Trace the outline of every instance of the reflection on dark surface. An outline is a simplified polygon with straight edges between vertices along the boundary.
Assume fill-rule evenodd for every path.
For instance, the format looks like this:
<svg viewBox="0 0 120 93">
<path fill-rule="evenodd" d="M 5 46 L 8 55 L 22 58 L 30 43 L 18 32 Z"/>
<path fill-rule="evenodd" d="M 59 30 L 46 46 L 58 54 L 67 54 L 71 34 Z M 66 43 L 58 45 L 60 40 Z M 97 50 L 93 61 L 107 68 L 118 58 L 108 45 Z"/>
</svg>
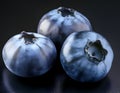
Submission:
<svg viewBox="0 0 120 93">
<path fill-rule="evenodd" d="M 78 82 L 71 79 L 65 75 L 61 74 L 62 75 L 56 75 L 58 76 L 52 75 L 52 76 L 48 74 L 49 75 L 44 75 L 39 77 L 33 78 L 21 78 L 14 75 L 9 72 L 9 71 L 5 69 L 4 68 L 2 77 L 3 88 L 5 92 L 3 93 L 108 93 L 108 92 L 110 88 L 110 81 L 108 77 L 107 77 L 99 82 L 95 83 L 91 83 L 87 84 Z"/>
<path fill-rule="evenodd" d="M 65 93 L 110 93 L 108 92 L 111 86 L 111 83 L 109 78 L 107 77 L 102 80 L 98 82 L 92 83 L 82 83 L 75 81 L 74 81 L 70 79 L 66 79 L 64 82 L 64 89 Z"/>
<path fill-rule="evenodd" d="M 3 74 L 3 84 L 5 88 L 7 93 L 40 93 L 38 92 L 45 93 L 50 93 L 51 90 L 54 83 L 53 84 L 54 76 L 53 77 L 53 78 L 48 76 L 48 77 L 47 79 L 47 75 L 39 77 L 31 78 L 24 78 L 18 77 L 10 73 L 8 70 L 4 69 Z"/>
<path fill-rule="evenodd" d="M 53 88 L 53 93 L 63 93 L 63 88 L 65 77 L 66 79 L 65 75 L 58 75 L 55 80 L 54 89 Z"/>
</svg>

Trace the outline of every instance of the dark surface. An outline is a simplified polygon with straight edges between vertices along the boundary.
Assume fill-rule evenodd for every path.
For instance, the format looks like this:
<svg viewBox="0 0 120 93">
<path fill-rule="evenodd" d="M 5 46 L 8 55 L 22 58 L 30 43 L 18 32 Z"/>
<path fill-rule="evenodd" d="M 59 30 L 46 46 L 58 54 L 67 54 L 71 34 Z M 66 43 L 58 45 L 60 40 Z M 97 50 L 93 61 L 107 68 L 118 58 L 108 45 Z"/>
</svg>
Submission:
<svg viewBox="0 0 120 93">
<path fill-rule="evenodd" d="M 1 31 L 0 38 L 0 48 L 1 52 L 4 45 L 8 39 L 14 35 L 19 33 L 24 30 L 27 31 L 31 31 L 36 32 L 38 23 L 41 17 L 46 13 L 52 9 L 57 8 L 60 6 L 63 6 L 73 8 L 79 11 L 87 17 L 90 21 L 95 31 L 103 35 L 108 40 L 112 47 L 114 52 L 114 58 L 112 67 L 110 71 L 110 72 L 106 78 L 99 82 L 90 84 L 83 84 L 79 82 L 74 81 L 67 76 L 61 67 L 61 66 L 58 60 L 56 63 L 50 71 L 44 75 L 39 77 L 33 78 L 23 78 L 17 77 L 10 73 L 5 67 L 3 63 L 2 56 L 2 54 L 0 58 L 0 93 L 120 93 L 120 61 L 119 63 L 120 57 L 120 50 L 119 52 L 120 45 L 119 41 L 120 39 L 120 35 L 119 37 L 120 31 L 120 13 L 119 0 L 115 1 L 116 0 L 109 1 L 111 0 L 78 0 L 30 0 L 26 1 L 16 0 L 15 1 L 11 0 L 5 0 L 2 2 L 0 2 L 0 33 Z"/>
</svg>

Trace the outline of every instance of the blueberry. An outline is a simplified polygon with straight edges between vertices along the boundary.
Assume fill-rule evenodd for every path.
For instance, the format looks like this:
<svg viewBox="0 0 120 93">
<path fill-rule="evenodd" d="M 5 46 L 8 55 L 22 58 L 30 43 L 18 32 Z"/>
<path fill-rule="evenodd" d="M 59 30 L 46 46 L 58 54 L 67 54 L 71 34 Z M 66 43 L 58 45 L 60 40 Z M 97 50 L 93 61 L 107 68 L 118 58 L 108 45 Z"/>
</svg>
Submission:
<svg viewBox="0 0 120 93">
<path fill-rule="evenodd" d="M 64 7 L 59 7 L 59 8 L 52 10 L 47 13 L 43 16 L 39 22 L 37 32 L 38 30 L 38 33 L 42 34 L 48 37 L 54 42 L 57 47 L 57 48 L 61 46 L 62 46 L 63 43 L 67 36 L 71 34 L 73 32 L 75 32 L 87 30 L 92 30 L 92 29 L 91 25 L 89 21 L 84 15 L 77 11 L 73 9 Z"/>
<path fill-rule="evenodd" d="M 61 63 L 63 68 L 67 74 L 69 76 L 73 79 L 82 82 L 94 82 L 98 81 L 102 79 L 107 75 L 110 70 L 112 64 L 114 53 L 113 55 L 113 51 L 110 45 L 106 39 L 102 36 L 99 34 L 95 32 L 89 31 L 83 31 L 79 32 L 75 32 L 70 35 L 65 41 L 61 50 L 60 59 L 61 59 Z"/>
<path fill-rule="evenodd" d="M 16 75 L 23 77 L 30 77 L 37 76 L 41 75 L 45 73 L 51 68 L 54 61 L 56 57 L 56 49 L 54 45 L 50 39 L 42 35 L 36 33 L 30 32 L 26 32 L 24 31 L 14 36 L 8 40 L 3 49 L 2 54 L 3 59 L 6 67 L 7 67 L 9 71 Z"/>
</svg>

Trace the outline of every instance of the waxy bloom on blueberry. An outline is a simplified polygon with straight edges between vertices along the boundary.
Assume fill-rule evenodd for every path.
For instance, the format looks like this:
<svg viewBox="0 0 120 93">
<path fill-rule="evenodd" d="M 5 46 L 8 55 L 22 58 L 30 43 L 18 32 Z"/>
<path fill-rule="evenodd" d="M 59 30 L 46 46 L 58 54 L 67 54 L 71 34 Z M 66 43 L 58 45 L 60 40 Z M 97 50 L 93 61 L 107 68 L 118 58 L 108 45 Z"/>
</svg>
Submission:
<svg viewBox="0 0 120 93">
<path fill-rule="evenodd" d="M 54 42 L 57 47 L 57 48 L 62 46 L 63 43 L 67 36 L 71 34 L 72 32 L 76 32 L 86 30 L 90 30 L 92 29 L 91 25 L 89 21 L 84 15 L 77 11 L 73 9 L 64 7 L 59 7 L 59 8 L 52 10 L 45 14 L 40 20 L 38 26 L 38 30 L 37 28 L 38 33 L 42 34 L 48 37 Z"/>
<path fill-rule="evenodd" d="M 9 39 L 5 45 L 3 49 L 2 54 L 5 65 L 8 69 L 10 71 L 16 75 L 23 77 L 30 77 L 37 76 L 41 75 L 45 73 L 51 68 L 54 61 L 56 57 L 56 49 L 54 45 L 50 39 L 42 35 L 36 33 L 30 32 L 23 32 L 21 33 L 16 35 Z"/>
<path fill-rule="evenodd" d="M 98 81 L 102 79 L 107 75 L 110 70 L 112 64 L 114 53 L 113 55 L 113 51 L 110 45 L 106 39 L 102 36 L 99 34 L 95 32 L 89 31 L 83 31 L 79 32 L 75 32 L 70 35 L 66 40 L 63 45 L 60 56 L 62 67 L 63 65 L 63 68 L 67 74 L 67 75 L 71 77 L 72 79 L 77 80 L 81 82 L 93 82 Z"/>
</svg>

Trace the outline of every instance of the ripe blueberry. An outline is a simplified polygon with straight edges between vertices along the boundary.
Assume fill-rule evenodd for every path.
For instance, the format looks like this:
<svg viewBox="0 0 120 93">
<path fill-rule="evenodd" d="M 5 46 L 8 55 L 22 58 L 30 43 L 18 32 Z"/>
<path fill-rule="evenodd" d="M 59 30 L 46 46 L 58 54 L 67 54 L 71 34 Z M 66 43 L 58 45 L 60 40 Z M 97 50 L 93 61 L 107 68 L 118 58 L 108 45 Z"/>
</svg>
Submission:
<svg viewBox="0 0 120 93">
<path fill-rule="evenodd" d="M 37 32 L 38 30 L 38 33 L 42 34 L 48 37 L 54 42 L 58 49 L 58 51 L 60 46 L 60 49 L 62 45 L 67 36 L 71 34 L 73 32 L 83 31 L 86 30 L 90 30 L 92 29 L 91 25 L 89 21 L 84 15 L 77 11 L 73 9 L 64 7 L 59 7 L 59 8 L 52 10 L 47 13 L 43 16 L 39 22 Z"/>
<path fill-rule="evenodd" d="M 61 59 L 61 63 L 63 67 L 63 68 L 67 74 L 67 75 L 71 77 L 72 79 L 77 80 L 81 82 L 93 82 L 98 81 L 102 79 L 107 75 L 110 70 L 112 64 L 114 53 L 113 55 L 113 51 L 110 45 L 106 39 L 102 36 L 99 34 L 95 32 L 89 31 L 82 31 L 80 32 L 75 32 L 70 35 L 65 41 L 61 50 L 60 59 Z"/>
<path fill-rule="evenodd" d="M 53 62 L 56 57 L 56 49 L 54 45 L 50 39 L 42 35 L 36 33 L 30 32 L 23 32 L 21 33 L 16 35 L 9 39 L 5 45 L 2 52 L 2 55 L 5 65 L 8 69 L 10 71 L 16 75 L 23 77 L 29 77 L 38 76 L 43 74 L 47 72 L 52 66 Z"/>
</svg>

